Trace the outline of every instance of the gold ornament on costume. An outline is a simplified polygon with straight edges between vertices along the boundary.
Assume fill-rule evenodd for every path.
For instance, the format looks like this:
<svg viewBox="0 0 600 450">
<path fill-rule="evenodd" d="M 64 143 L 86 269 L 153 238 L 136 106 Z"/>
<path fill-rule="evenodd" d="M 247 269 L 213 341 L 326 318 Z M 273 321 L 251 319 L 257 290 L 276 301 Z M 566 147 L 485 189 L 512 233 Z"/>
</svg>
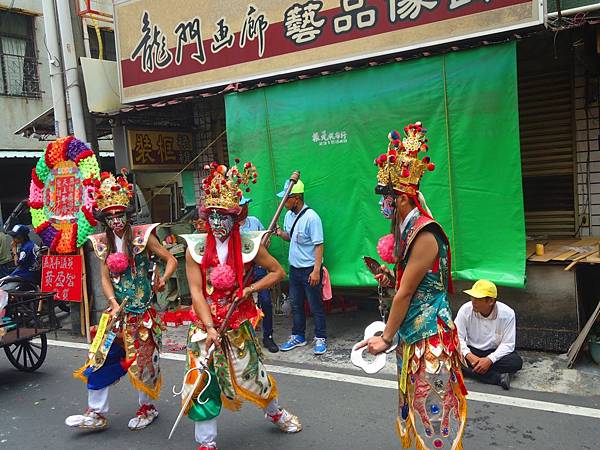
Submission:
<svg viewBox="0 0 600 450">
<path fill-rule="evenodd" d="M 209 175 L 202 180 L 202 186 L 205 196 L 203 202 L 205 208 L 234 209 L 238 208 L 243 195 L 242 186 L 245 186 L 245 192 L 250 192 L 249 183 L 255 184 L 258 176 L 255 166 L 251 162 L 246 162 L 241 171 L 237 166 L 239 159 L 234 159 L 237 164 L 228 169 L 225 165 L 219 165 L 215 163 L 205 166 L 205 169 L 210 171 Z"/>
<path fill-rule="evenodd" d="M 124 171 L 122 176 L 115 177 L 112 173 L 106 172 L 101 173 L 101 180 L 94 180 L 94 189 L 92 195 L 94 202 L 94 206 L 98 209 L 105 212 L 110 211 L 118 212 L 119 211 L 125 211 L 129 204 L 133 195 L 133 186 L 127 180 Z"/>
<path fill-rule="evenodd" d="M 419 121 L 404 128 L 405 137 L 401 139 L 400 134 L 396 131 L 391 131 L 388 135 L 389 140 L 388 151 L 377 158 L 374 162 L 379 168 L 377 178 L 379 186 L 390 186 L 398 193 L 405 193 L 411 195 L 416 195 L 419 188 L 419 184 L 425 170 L 433 171 L 435 166 L 426 155 L 421 161 L 418 157 L 418 152 L 426 152 L 428 148 L 426 135 L 427 131 Z"/>
</svg>

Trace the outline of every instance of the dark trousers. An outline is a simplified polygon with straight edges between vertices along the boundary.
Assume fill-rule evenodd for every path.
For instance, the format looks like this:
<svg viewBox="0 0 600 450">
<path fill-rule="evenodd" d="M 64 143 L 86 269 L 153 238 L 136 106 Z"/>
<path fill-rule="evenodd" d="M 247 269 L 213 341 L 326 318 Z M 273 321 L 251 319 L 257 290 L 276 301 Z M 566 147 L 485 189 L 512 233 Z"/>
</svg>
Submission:
<svg viewBox="0 0 600 450">
<path fill-rule="evenodd" d="M 273 311 L 270 288 L 258 292 L 259 307 L 260 307 L 264 315 L 262 322 L 263 338 L 272 336 L 273 330 Z M 256 267 L 254 274 L 254 283 L 266 276 L 267 272 L 263 267 Z"/>
<path fill-rule="evenodd" d="M 495 362 L 485 374 L 479 374 L 473 371 L 468 362 L 466 367 L 463 366 L 463 374 L 468 377 L 473 378 L 484 383 L 498 385 L 500 382 L 500 376 L 504 373 L 509 373 L 513 374 L 522 368 L 523 361 L 519 354 L 515 351 L 514 351 Z M 474 355 L 481 358 L 487 356 L 495 351 L 495 349 L 487 350 L 482 350 L 469 346 L 469 348 Z"/>
<path fill-rule="evenodd" d="M 313 315 L 315 329 L 314 336 L 318 338 L 326 338 L 326 322 L 322 299 L 322 284 L 320 283 L 313 287 L 309 283 L 308 278 L 314 267 L 302 268 L 296 268 L 290 265 L 289 278 L 289 296 L 291 299 L 292 307 L 293 323 L 292 334 L 305 337 L 306 319 L 304 305 L 305 297 L 308 301 Z"/>
</svg>

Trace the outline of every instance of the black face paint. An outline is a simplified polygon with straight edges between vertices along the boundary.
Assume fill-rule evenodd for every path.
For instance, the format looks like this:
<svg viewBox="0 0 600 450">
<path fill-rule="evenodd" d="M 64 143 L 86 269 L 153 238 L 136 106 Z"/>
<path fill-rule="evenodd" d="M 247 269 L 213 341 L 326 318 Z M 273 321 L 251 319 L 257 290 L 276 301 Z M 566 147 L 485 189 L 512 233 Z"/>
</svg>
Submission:
<svg viewBox="0 0 600 450">
<path fill-rule="evenodd" d="M 127 219 L 125 215 L 126 214 L 117 214 L 119 215 L 114 215 L 106 217 L 106 222 L 109 228 L 114 231 L 123 231 L 127 223 Z"/>
</svg>

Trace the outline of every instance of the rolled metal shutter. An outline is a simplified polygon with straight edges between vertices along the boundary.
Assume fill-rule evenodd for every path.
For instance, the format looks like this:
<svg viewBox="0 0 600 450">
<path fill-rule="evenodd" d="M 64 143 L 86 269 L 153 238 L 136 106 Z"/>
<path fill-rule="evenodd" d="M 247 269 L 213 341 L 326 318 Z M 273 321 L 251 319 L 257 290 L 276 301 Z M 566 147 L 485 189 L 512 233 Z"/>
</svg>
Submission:
<svg viewBox="0 0 600 450">
<path fill-rule="evenodd" d="M 526 231 L 529 236 L 574 236 L 576 232 L 575 184 L 574 111 L 572 80 L 572 71 L 568 68 L 550 68 L 537 64 L 533 65 L 521 64 L 518 76 L 520 132 Z"/>
</svg>

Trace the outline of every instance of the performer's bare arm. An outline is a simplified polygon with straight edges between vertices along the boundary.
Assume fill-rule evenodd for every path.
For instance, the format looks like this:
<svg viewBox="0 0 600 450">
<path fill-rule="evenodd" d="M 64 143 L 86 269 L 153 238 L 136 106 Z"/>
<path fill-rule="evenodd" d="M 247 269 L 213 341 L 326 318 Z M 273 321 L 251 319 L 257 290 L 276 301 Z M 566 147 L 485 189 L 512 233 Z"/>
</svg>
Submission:
<svg viewBox="0 0 600 450">
<path fill-rule="evenodd" d="M 261 244 L 258 252 L 254 260 L 256 264 L 264 268 L 268 272 L 267 275 L 260 280 L 245 288 L 244 289 L 244 296 L 247 296 L 255 292 L 270 288 L 275 284 L 285 278 L 285 272 L 277 260 L 267 251 L 265 247 Z"/>
<path fill-rule="evenodd" d="M 280 228 L 281 227 L 277 226 L 275 234 L 284 240 L 289 242 L 291 238 L 290 237 L 289 233 L 288 233 Z"/>
<path fill-rule="evenodd" d="M 219 347 L 219 342 L 217 330 L 214 326 L 210 309 L 203 294 L 203 281 L 200 266 L 193 258 L 188 249 L 186 252 L 186 271 L 190 292 L 192 299 L 192 306 L 195 314 L 205 326 L 208 335 L 206 343 L 207 350 L 213 342 Z"/>
<path fill-rule="evenodd" d="M 155 288 L 158 292 L 164 290 L 167 281 L 175 271 L 177 268 L 178 263 L 176 259 L 165 247 L 161 245 L 157 238 L 153 235 L 151 235 L 147 243 L 147 249 L 152 253 L 156 255 L 167 264 L 162 276 L 157 279 Z"/>
<path fill-rule="evenodd" d="M 392 305 L 389 317 L 382 337 L 376 336 L 368 339 L 362 342 L 359 348 L 368 345 L 368 351 L 372 354 L 377 354 L 386 350 L 390 346 L 385 342 L 391 342 L 402 324 L 404 320 L 412 298 L 417 288 L 426 274 L 433 266 L 438 255 L 439 248 L 435 237 L 431 232 L 423 231 L 416 237 L 411 249 L 410 257 L 401 279 L 400 286 L 393 299 Z"/>
</svg>

